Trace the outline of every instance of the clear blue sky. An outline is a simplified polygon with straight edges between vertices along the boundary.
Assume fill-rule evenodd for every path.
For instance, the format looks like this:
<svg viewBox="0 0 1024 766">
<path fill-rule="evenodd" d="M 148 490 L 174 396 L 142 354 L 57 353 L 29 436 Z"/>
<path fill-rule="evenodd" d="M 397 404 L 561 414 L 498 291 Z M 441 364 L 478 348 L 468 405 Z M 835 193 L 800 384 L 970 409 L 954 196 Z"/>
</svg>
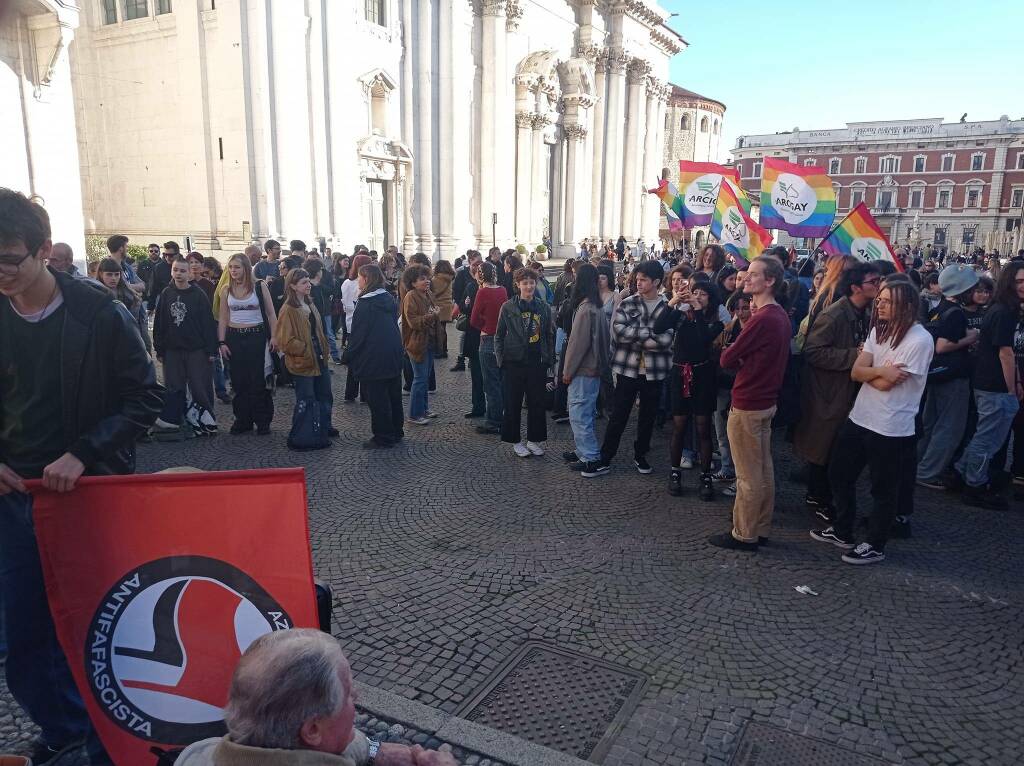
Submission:
<svg viewBox="0 0 1024 766">
<path fill-rule="evenodd" d="M 965 111 L 969 120 L 994 120 L 1007 113 L 1012 119 L 1024 118 L 1024 59 L 1021 54 L 1024 31 L 1024 0 L 865 0 L 833 3 L 828 0 L 726 0 L 658 0 L 663 7 L 677 15 L 667 22 L 689 42 L 689 48 L 673 58 L 670 76 L 672 82 L 727 104 L 721 161 L 726 160 L 739 134 L 843 127 L 846 122 L 940 117 L 957 122 Z"/>
</svg>

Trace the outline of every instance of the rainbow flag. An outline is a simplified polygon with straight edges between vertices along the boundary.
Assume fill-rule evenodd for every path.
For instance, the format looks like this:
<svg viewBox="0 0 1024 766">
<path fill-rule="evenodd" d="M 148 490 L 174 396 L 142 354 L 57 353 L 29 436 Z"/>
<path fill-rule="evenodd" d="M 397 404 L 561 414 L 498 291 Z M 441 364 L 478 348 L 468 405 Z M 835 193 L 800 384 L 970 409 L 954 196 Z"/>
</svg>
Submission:
<svg viewBox="0 0 1024 766">
<path fill-rule="evenodd" d="M 852 255 L 864 261 L 890 260 L 901 273 L 905 270 L 902 262 L 895 254 L 887 238 L 871 215 L 865 204 L 861 201 L 821 242 L 817 247 L 828 255 L 834 257 L 839 256 Z"/>
<path fill-rule="evenodd" d="M 657 196 L 661 201 L 665 210 L 670 230 L 677 231 L 683 229 L 682 208 L 682 202 L 679 196 L 678 189 L 666 179 L 662 179 L 656 188 L 647 191 Z"/>
<path fill-rule="evenodd" d="M 831 180 L 820 167 L 796 165 L 777 158 L 765 158 L 763 164 L 760 207 L 760 221 L 765 228 L 786 230 L 792 236 L 813 237 L 826 235 L 832 227 L 836 210 L 836 200 Z"/>
<path fill-rule="evenodd" d="M 680 217 L 685 227 L 689 228 L 710 223 L 712 219 L 716 201 L 724 178 L 728 179 L 737 190 L 741 187 L 736 169 L 709 162 L 695 162 L 679 160 L 682 211 Z M 749 199 L 746 208 L 749 213 Z"/>
<path fill-rule="evenodd" d="M 716 203 L 710 228 L 710 234 L 716 237 L 725 250 L 733 255 L 737 265 L 746 265 L 752 260 L 756 258 L 771 244 L 772 238 L 769 232 L 751 218 L 743 208 L 742 204 L 731 184 L 722 184 Z"/>
</svg>

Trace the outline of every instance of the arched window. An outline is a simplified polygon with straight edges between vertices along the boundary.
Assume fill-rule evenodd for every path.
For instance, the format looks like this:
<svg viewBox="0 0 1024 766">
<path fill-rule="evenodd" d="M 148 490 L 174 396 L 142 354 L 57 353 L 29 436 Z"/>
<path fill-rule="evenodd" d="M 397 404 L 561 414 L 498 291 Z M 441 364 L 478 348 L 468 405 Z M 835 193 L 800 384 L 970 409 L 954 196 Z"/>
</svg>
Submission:
<svg viewBox="0 0 1024 766">
<path fill-rule="evenodd" d="M 669 129 L 670 125 L 670 116 L 667 112 L 665 116 L 664 127 L 666 131 Z"/>
<path fill-rule="evenodd" d="M 704 133 L 708 132 L 709 123 L 707 117 L 703 117 L 700 122 L 700 132 Z"/>
<path fill-rule="evenodd" d="M 719 121 L 715 118 L 713 125 L 713 133 L 718 135 L 719 131 Z"/>
<path fill-rule="evenodd" d="M 680 128 L 685 131 L 689 129 L 689 117 L 687 114 L 683 114 L 680 121 Z"/>
</svg>

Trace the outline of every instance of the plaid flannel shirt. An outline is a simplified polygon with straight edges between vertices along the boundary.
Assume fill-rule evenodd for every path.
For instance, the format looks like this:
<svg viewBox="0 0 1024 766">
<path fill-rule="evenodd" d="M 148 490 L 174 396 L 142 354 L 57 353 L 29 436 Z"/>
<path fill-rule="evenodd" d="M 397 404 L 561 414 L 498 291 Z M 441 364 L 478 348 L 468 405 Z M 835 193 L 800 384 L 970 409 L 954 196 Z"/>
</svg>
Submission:
<svg viewBox="0 0 1024 766">
<path fill-rule="evenodd" d="M 672 368 L 672 346 L 674 338 L 674 328 L 656 335 L 652 329 L 658 316 L 668 308 L 663 298 L 656 306 L 653 312 L 648 312 L 646 304 L 638 294 L 622 300 L 613 316 L 611 337 L 613 349 L 612 372 L 626 377 L 637 378 L 641 375 L 640 366 L 642 353 L 644 364 L 644 374 L 647 380 L 658 381 L 666 378 Z"/>
</svg>

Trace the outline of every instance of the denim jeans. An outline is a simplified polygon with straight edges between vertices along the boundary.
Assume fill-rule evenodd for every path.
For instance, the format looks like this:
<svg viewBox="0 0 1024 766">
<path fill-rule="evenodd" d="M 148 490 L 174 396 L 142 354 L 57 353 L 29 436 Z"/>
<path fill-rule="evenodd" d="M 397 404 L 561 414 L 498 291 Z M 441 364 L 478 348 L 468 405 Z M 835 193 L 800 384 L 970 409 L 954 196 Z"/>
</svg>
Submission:
<svg viewBox="0 0 1024 766">
<path fill-rule="evenodd" d="M 410 398 L 410 418 L 414 419 L 426 416 L 429 409 L 427 391 L 430 372 L 433 366 L 433 353 L 428 348 L 424 353 L 423 361 L 418 362 L 410 357 L 410 362 L 413 369 L 413 379 Z"/>
<path fill-rule="evenodd" d="M 585 462 L 600 460 L 600 446 L 597 440 L 595 430 L 596 405 L 601 383 L 600 377 L 575 376 L 568 387 L 568 412 L 578 458 Z"/>
<path fill-rule="evenodd" d="M 39 727 L 45 742 L 56 748 L 88 737 L 88 748 L 95 762 L 104 762 L 97 755 L 103 754 L 57 638 L 46 595 L 38 548 L 32 518 L 32 498 L 24 493 L 0 494 L 0 606 L 4 611 L 8 652 L 5 668 L 7 683 L 13 697 Z"/>
<path fill-rule="evenodd" d="M 337 361 L 339 358 L 339 352 L 336 341 L 335 333 L 333 327 L 333 316 L 329 313 L 325 313 L 322 318 L 325 334 L 328 340 L 330 355 L 333 360 Z"/>
<path fill-rule="evenodd" d="M 502 371 L 498 368 L 494 352 L 494 345 L 493 336 L 481 335 L 479 358 L 486 400 L 486 425 L 500 430 L 503 420 L 503 394 Z"/>
<path fill-rule="evenodd" d="M 978 413 L 978 423 L 974 435 L 955 467 L 970 487 L 978 488 L 986 486 L 989 481 L 989 466 L 993 457 L 1001 448 L 1007 437 L 1015 416 L 1019 408 L 1019 404 L 1014 394 L 975 390 L 974 394 Z"/>
<path fill-rule="evenodd" d="M 968 378 L 960 378 L 942 383 L 933 383 L 928 386 L 923 406 L 922 416 L 923 426 L 922 437 L 918 445 L 919 462 L 917 472 L 917 480 L 936 481 L 949 466 L 960 443 L 967 421 L 970 385 Z"/>
</svg>

